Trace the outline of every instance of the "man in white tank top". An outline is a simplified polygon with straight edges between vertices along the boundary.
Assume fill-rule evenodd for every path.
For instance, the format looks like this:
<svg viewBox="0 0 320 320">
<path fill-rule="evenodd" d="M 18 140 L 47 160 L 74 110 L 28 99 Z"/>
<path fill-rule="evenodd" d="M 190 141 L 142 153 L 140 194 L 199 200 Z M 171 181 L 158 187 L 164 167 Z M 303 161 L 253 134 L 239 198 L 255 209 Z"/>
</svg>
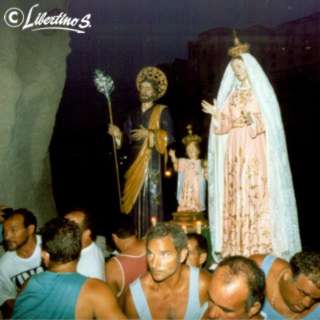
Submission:
<svg viewBox="0 0 320 320">
<path fill-rule="evenodd" d="M 147 261 L 149 271 L 131 284 L 125 298 L 125 312 L 128 318 L 153 319 L 199 319 L 206 308 L 207 297 L 207 288 L 210 277 L 206 272 L 201 271 L 197 268 L 187 266 L 184 263 L 188 253 L 187 244 L 187 238 L 181 227 L 172 223 L 158 223 L 155 227 L 151 228 L 147 235 Z"/>
</svg>

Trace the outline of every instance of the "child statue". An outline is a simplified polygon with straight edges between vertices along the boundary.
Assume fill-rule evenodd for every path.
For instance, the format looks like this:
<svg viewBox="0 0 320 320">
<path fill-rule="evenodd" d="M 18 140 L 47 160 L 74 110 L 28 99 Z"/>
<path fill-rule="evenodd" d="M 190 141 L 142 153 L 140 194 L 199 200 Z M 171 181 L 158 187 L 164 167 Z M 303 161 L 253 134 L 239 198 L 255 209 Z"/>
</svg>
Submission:
<svg viewBox="0 0 320 320">
<path fill-rule="evenodd" d="M 174 150 L 169 150 L 169 155 L 174 166 L 174 170 L 178 172 L 178 179 L 177 196 L 178 206 L 177 211 L 179 212 L 183 211 L 194 212 L 201 212 L 205 210 L 206 188 L 206 161 L 199 159 L 201 137 L 192 133 L 192 125 L 187 125 L 188 134 L 182 140 L 185 147 L 187 158 L 177 158 Z"/>
</svg>

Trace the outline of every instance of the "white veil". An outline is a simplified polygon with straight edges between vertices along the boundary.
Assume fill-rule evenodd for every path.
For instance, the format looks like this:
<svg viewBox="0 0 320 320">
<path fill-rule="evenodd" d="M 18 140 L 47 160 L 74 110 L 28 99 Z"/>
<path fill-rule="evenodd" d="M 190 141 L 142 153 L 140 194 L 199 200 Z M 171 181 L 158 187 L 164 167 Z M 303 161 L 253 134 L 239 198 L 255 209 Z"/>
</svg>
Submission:
<svg viewBox="0 0 320 320">
<path fill-rule="evenodd" d="M 251 54 L 246 53 L 241 55 L 246 67 L 251 84 L 259 104 L 266 129 L 267 157 L 267 164 L 269 195 L 270 222 L 272 235 L 272 240 L 273 254 L 287 259 L 297 252 L 301 250 L 301 246 L 296 204 L 283 126 L 278 102 L 273 89 L 267 77 L 259 64 Z M 209 136 L 208 155 L 208 159 L 209 179 L 208 183 L 209 203 L 208 207 L 212 247 L 212 252 L 214 256 L 222 251 L 223 231 L 223 212 L 224 190 L 224 162 L 225 148 L 227 140 L 227 135 L 215 135 L 213 129 L 213 123 L 211 123 Z M 228 95 L 238 82 L 229 63 L 224 74 L 219 90 L 217 100 L 218 107 L 222 108 Z"/>
</svg>

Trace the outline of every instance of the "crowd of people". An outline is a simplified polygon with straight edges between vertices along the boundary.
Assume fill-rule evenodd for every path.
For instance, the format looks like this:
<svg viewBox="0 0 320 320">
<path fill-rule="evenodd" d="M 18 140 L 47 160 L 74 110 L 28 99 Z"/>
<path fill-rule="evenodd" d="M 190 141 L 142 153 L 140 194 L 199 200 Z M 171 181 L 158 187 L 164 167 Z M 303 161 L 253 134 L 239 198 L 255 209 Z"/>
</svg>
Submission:
<svg viewBox="0 0 320 320">
<path fill-rule="evenodd" d="M 313 319 L 320 319 L 320 252 L 302 252 L 295 254 L 289 261 L 270 255 L 255 255 L 248 257 L 238 255 L 226 257 L 218 264 L 213 272 L 208 271 L 206 261 L 208 254 L 207 240 L 200 234 L 188 234 L 178 225 L 171 222 L 160 222 L 149 229 L 144 239 L 139 239 L 130 215 L 121 215 L 111 237 L 117 249 L 111 258 L 105 258 L 101 250 L 94 241 L 95 237 L 89 212 L 82 209 L 76 209 L 59 218 L 55 218 L 47 222 L 37 233 L 37 221 L 33 213 L 26 209 L 6 209 L 1 215 L 5 252 L 0 258 L 0 298 L 1 310 L 4 318 L 23 319 L 69 319 L 73 318 L 124 319 Z"/>
</svg>

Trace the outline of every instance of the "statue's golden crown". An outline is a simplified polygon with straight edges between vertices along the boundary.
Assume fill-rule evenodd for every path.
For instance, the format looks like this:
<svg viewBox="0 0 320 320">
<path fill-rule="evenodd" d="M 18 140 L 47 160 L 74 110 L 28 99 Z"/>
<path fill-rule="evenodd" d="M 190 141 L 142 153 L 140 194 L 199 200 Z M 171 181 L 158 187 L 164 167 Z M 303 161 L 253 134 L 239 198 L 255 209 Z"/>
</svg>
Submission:
<svg viewBox="0 0 320 320">
<path fill-rule="evenodd" d="M 233 31 L 234 39 L 234 46 L 230 47 L 228 51 L 228 55 L 234 58 L 241 56 L 242 53 L 246 53 L 249 52 L 250 48 L 250 45 L 247 43 L 243 43 L 241 42 L 236 34 L 235 30 Z"/>
<path fill-rule="evenodd" d="M 202 139 L 199 135 L 193 134 L 192 129 L 192 125 L 189 124 L 187 127 L 188 134 L 182 139 L 183 144 L 187 146 L 189 143 L 194 142 L 198 144 L 202 141 Z"/>
</svg>

